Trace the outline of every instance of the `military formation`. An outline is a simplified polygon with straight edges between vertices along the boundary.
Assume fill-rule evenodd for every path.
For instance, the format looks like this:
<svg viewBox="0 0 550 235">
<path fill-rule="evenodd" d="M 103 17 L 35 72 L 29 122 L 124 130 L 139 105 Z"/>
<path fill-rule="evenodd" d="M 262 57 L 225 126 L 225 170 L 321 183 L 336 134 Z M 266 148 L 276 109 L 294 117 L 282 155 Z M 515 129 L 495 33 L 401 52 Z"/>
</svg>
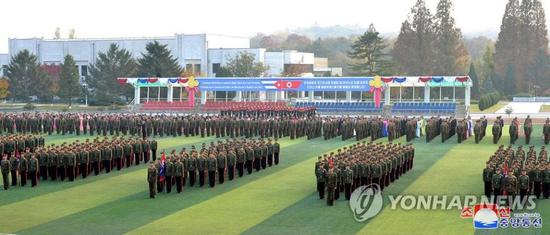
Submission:
<svg viewBox="0 0 550 235">
<path fill-rule="evenodd" d="M 161 159 L 157 160 L 150 164 L 148 168 L 147 180 L 149 187 L 150 198 L 155 198 L 156 194 L 162 192 L 171 193 L 174 186 L 177 193 L 181 193 L 188 184 L 191 187 L 204 187 L 206 183 L 211 187 L 215 187 L 216 183 L 221 184 L 225 182 L 226 178 L 230 181 L 265 169 L 272 166 L 280 164 L 280 146 L 276 139 L 234 139 L 218 140 L 217 143 L 211 142 L 209 146 L 204 143 L 199 151 L 193 145 L 190 150 L 182 149 L 179 153 L 173 150 L 169 153 L 163 151 Z"/>
<path fill-rule="evenodd" d="M 221 116 L 242 117 L 257 117 L 255 118 L 264 117 L 312 117 L 316 115 L 316 107 L 289 107 L 286 102 L 278 103 L 279 102 L 273 103 L 260 103 L 249 104 L 244 102 L 231 105 L 227 107 L 222 108 L 220 112 Z"/>
<path fill-rule="evenodd" d="M 79 177 L 85 178 L 92 175 L 98 175 L 102 172 L 108 173 L 115 169 L 119 170 L 135 165 L 139 165 L 141 161 L 145 163 L 156 158 L 157 144 L 155 140 L 142 139 L 135 137 L 131 138 L 115 136 L 111 138 L 105 137 L 101 138 L 97 137 L 92 140 L 87 139 L 83 142 L 77 141 L 69 144 L 65 143 L 58 145 L 53 144 L 48 146 L 40 144 L 33 148 L 25 146 L 25 151 L 18 154 L 15 152 L 4 152 L 3 159 L 1 164 L 4 183 L 4 189 L 8 189 L 10 185 L 8 182 L 8 174 L 11 174 L 11 186 L 25 186 L 27 181 L 30 180 L 33 187 L 37 185 L 40 180 L 45 181 L 49 179 L 52 181 L 73 181 Z"/>
<path fill-rule="evenodd" d="M 326 194 L 326 201 L 328 206 L 334 205 L 334 201 L 339 199 L 343 191 L 345 200 L 350 200 L 351 194 L 358 187 L 375 183 L 379 185 L 381 190 L 388 186 L 407 172 L 412 169 L 414 158 L 414 147 L 410 144 L 405 145 L 390 143 L 385 144 L 379 143 L 366 143 L 364 141 L 345 148 L 320 156 L 315 164 L 315 175 L 317 182 L 317 191 L 319 195 L 319 199 L 324 199 Z"/>
<path fill-rule="evenodd" d="M 529 195 L 533 195 L 537 198 L 549 198 L 550 194 L 550 162 L 548 158 L 548 152 L 543 145 L 538 153 L 533 145 L 526 150 L 520 145 L 515 151 L 511 145 L 506 148 L 501 144 L 494 154 L 489 158 L 483 171 L 484 193 L 486 197 L 495 199 L 500 196 L 512 196 L 512 200 L 518 196 L 520 201 L 525 203 L 525 197 Z M 511 206 L 514 202 L 508 202 Z"/>
</svg>

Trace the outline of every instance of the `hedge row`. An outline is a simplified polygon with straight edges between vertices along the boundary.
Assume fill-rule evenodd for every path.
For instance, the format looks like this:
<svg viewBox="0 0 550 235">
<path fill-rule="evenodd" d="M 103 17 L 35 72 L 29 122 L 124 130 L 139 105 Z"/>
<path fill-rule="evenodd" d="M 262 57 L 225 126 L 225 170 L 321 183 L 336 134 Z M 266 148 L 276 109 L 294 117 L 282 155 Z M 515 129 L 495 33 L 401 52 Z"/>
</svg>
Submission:
<svg viewBox="0 0 550 235">
<path fill-rule="evenodd" d="M 484 110 L 491 107 L 499 102 L 501 96 L 499 92 L 491 92 L 493 93 L 489 93 L 480 97 L 479 104 L 478 103 L 480 111 L 481 110 Z"/>
</svg>

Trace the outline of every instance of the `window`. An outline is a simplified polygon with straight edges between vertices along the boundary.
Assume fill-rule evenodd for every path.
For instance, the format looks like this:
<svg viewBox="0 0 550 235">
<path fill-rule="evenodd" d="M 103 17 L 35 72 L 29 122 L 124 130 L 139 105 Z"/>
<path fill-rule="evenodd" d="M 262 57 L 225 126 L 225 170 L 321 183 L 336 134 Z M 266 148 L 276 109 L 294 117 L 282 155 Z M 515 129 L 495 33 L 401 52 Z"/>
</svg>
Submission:
<svg viewBox="0 0 550 235">
<path fill-rule="evenodd" d="M 185 71 L 190 72 L 192 72 L 193 66 L 192 64 L 186 64 Z"/>
<path fill-rule="evenodd" d="M 202 73 L 201 72 L 201 65 L 199 64 L 194 64 L 193 67 L 193 73 L 198 74 Z"/>
<path fill-rule="evenodd" d="M 221 67 L 221 64 L 219 63 L 213 63 L 212 66 L 212 72 L 215 74 L 217 74 L 219 71 Z"/>
<path fill-rule="evenodd" d="M 81 68 L 81 76 L 88 76 L 88 66 L 86 65 L 82 65 Z"/>
</svg>

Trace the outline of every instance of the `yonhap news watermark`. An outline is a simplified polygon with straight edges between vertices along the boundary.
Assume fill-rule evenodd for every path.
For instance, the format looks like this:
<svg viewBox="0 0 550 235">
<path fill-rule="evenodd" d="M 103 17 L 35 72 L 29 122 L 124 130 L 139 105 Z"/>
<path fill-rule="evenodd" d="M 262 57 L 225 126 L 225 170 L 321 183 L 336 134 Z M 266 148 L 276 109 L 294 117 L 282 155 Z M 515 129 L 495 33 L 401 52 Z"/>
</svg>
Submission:
<svg viewBox="0 0 550 235">
<path fill-rule="evenodd" d="M 359 187 L 352 194 L 349 203 L 354 219 L 358 222 L 364 222 L 374 217 L 381 212 L 383 207 L 390 210 L 452 210 L 457 212 L 457 219 L 473 219 L 473 225 L 475 229 L 538 228 L 542 228 L 542 218 L 540 213 L 536 212 L 537 204 L 537 200 L 535 196 L 499 196 L 487 198 L 486 196 L 470 195 L 383 195 L 378 184 L 370 184 L 370 185 Z"/>
</svg>

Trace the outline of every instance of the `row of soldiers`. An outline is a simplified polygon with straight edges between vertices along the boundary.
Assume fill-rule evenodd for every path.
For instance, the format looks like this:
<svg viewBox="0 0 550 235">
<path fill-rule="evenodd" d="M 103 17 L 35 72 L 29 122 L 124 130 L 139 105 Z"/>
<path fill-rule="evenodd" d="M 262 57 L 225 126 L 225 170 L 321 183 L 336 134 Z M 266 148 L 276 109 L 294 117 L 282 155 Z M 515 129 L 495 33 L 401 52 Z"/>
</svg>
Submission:
<svg viewBox="0 0 550 235">
<path fill-rule="evenodd" d="M 494 144 L 497 144 L 502 136 L 502 130 L 504 126 L 504 120 L 499 116 L 494 122 L 492 127 L 493 141 Z M 520 127 L 519 121 L 516 116 L 511 122 L 509 128 L 510 144 L 515 144 L 519 137 L 519 133 Z M 523 130 L 525 138 L 525 144 L 528 145 L 530 144 L 531 137 L 533 129 L 532 124 L 532 120 L 529 115 L 528 115 L 523 124 Z M 543 127 L 543 134 L 544 142 L 546 145 L 550 143 L 550 118 L 547 118 Z"/>
<path fill-rule="evenodd" d="M 354 144 L 348 148 L 338 149 L 336 153 L 325 154 L 323 157 L 319 156 L 318 160 L 315 164 L 315 174 L 317 181 L 317 190 L 320 199 L 324 199 L 326 192 L 327 198 L 327 205 L 331 206 L 334 204 L 334 200 L 338 200 L 342 191 L 346 200 L 350 199 L 352 191 L 361 186 L 373 184 L 379 185 L 382 190 L 412 168 L 414 159 L 414 147 L 410 144 L 405 145 L 389 143 L 385 144 L 379 143 L 368 143 L 363 142 Z"/>
<path fill-rule="evenodd" d="M 37 135 L 25 134 L 8 134 L 6 135 L 0 135 L 0 155 L 6 154 L 10 157 L 12 153 L 19 157 L 19 154 L 24 152 L 27 147 L 33 152 L 36 147 L 44 146 L 46 140 L 41 136 Z"/>
<path fill-rule="evenodd" d="M 505 195 L 514 198 L 518 194 L 523 203 L 527 195 L 533 195 L 537 198 L 548 198 L 550 195 L 550 163 L 545 145 L 541 147 L 538 156 L 534 146 L 530 146 L 527 152 L 520 146 L 514 151 L 512 144 L 506 148 L 501 144 L 494 154 L 489 158 L 483 171 L 484 191 L 485 196 L 494 198 Z M 513 206 L 513 201 L 508 203 Z"/>
<path fill-rule="evenodd" d="M 194 145 L 189 152 L 184 148 L 178 153 L 173 149 L 167 157 L 150 164 L 148 168 L 147 180 L 149 185 L 150 198 L 154 198 L 157 192 L 162 192 L 166 189 L 166 193 L 171 193 L 173 186 L 176 186 L 177 193 L 181 193 L 188 181 L 190 187 L 194 187 L 198 177 L 198 186 L 203 187 L 207 178 L 210 187 L 214 187 L 218 178 L 219 185 L 224 183 L 226 176 L 231 181 L 237 176 L 242 178 L 246 172 L 251 175 L 254 170 L 259 171 L 268 167 L 279 164 L 280 156 L 280 146 L 276 138 L 274 141 L 261 139 L 228 139 L 224 142 L 219 139 L 217 143 L 211 142 L 208 148 L 204 142 L 202 148 L 197 151 Z"/>
<path fill-rule="evenodd" d="M 102 139 L 97 138 L 92 141 L 86 139 L 83 143 L 78 140 L 70 144 L 64 143 L 60 145 L 53 144 L 46 147 L 42 146 L 38 147 L 32 151 L 27 147 L 25 152 L 18 156 L 14 153 L 10 155 L 4 154 L 2 162 L 2 172 L 4 180 L 4 188 L 8 189 L 8 173 L 11 173 L 11 186 L 17 186 L 19 181 L 21 186 L 25 186 L 28 178 L 35 187 L 40 177 L 45 182 L 48 178 L 52 181 L 63 180 L 73 181 L 79 176 L 85 178 L 89 175 L 97 175 L 104 170 L 107 174 L 113 169 L 120 170 L 125 167 L 127 168 L 133 165 L 139 165 L 141 161 L 146 163 L 151 159 L 156 160 L 157 142 L 153 140 L 135 138 L 116 137 L 110 139 L 106 137 Z M 37 164 L 33 164 L 35 159 Z"/>
</svg>

